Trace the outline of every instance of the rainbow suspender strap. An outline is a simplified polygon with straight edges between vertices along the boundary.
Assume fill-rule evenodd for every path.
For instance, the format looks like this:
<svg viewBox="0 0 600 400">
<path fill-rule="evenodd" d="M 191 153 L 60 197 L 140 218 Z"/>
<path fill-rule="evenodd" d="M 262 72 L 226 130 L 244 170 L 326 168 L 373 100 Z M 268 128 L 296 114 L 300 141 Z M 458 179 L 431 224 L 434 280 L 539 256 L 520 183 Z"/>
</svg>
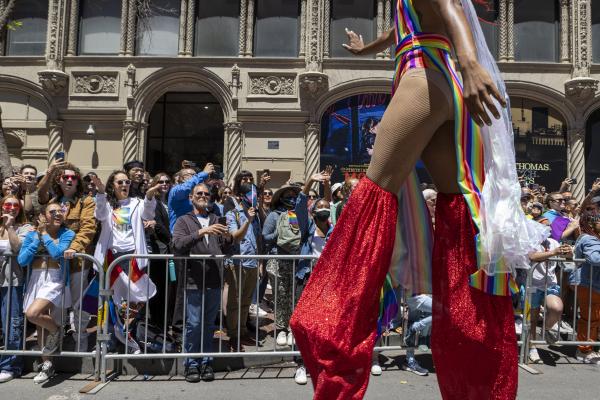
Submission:
<svg viewBox="0 0 600 400">
<path fill-rule="evenodd" d="M 458 172 L 457 181 L 466 201 L 476 228 L 480 232 L 481 222 L 481 192 L 484 182 L 484 150 L 479 127 L 472 119 L 464 103 L 462 84 L 456 70 L 455 64 L 451 57 L 451 45 L 446 37 L 435 34 L 421 33 L 419 21 L 411 0 L 399 0 L 396 15 L 396 34 L 397 38 L 396 59 L 396 68 L 394 80 L 394 89 L 396 88 L 405 69 L 418 62 L 420 67 L 433 68 L 443 73 L 451 88 L 455 107 L 455 141 L 457 145 L 456 155 L 458 166 Z M 504 273 L 490 276 L 480 269 L 470 277 L 470 285 L 492 295 L 508 296 L 518 288 L 509 274 Z M 476 250 L 479 266 L 482 258 L 483 251 L 478 235 L 476 235 Z M 408 53 L 421 53 L 422 57 L 410 57 Z M 417 268 L 429 268 L 423 263 L 418 263 Z M 426 275 L 430 271 L 416 272 L 417 275 Z M 419 58 L 423 61 L 414 61 Z"/>
</svg>

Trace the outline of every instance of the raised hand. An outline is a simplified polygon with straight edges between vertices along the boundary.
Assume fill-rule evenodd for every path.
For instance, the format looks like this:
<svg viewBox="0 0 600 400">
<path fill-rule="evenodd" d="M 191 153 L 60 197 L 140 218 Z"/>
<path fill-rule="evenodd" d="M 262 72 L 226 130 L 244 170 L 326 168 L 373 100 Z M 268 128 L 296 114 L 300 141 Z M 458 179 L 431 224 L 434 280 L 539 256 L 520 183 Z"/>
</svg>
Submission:
<svg viewBox="0 0 600 400">
<path fill-rule="evenodd" d="M 150 199 L 155 196 L 156 192 L 157 194 L 161 188 L 162 184 L 158 184 L 150 188 L 146 191 L 146 198 L 149 199 Z"/>
<path fill-rule="evenodd" d="M 95 186 L 97 190 L 98 193 L 103 194 L 105 193 L 105 189 L 106 189 L 104 184 L 98 176 L 90 175 L 91 180 Z"/>
<path fill-rule="evenodd" d="M 348 37 L 349 43 L 347 44 L 345 43 L 341 45 L 347 50 L 353 54 L 358 55 L 362 52 L 365 46 L 362 35 L 359 35 L 352 31 L 345 28 L 345 31 Z"/>
<path fill-rule="evenodd" d="M 476 63 L 469 68 L 465 68 L 462 73 L 464 82 L 463 91 L 463 97 L 472 118 L 478 125 L 483 126 L 484 124 L 491 125 L 492 121 L 485 108 L 497 119 L 501 117 L 492 99 L 495 98 L 502 107 L 506 107 L 506 101 L 501 95 L 489 74 L 480 64 Z"/>
</svg>

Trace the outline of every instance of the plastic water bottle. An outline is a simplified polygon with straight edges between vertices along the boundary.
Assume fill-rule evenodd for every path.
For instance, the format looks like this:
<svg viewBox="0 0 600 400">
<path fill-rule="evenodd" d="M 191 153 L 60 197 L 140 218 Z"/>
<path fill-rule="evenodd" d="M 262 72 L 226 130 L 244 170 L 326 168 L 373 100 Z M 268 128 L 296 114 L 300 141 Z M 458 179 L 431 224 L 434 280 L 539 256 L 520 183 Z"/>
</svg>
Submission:
<svg viewBox="0 0 600 400">
<path fill-rule="evenodd" d="M 168 261 L 169 277 L 169 278 L 171 282 L 175 282 L 176 280 L 176 272 L 174 260 L 173 261 L 172 259 Z"/>
</svg>

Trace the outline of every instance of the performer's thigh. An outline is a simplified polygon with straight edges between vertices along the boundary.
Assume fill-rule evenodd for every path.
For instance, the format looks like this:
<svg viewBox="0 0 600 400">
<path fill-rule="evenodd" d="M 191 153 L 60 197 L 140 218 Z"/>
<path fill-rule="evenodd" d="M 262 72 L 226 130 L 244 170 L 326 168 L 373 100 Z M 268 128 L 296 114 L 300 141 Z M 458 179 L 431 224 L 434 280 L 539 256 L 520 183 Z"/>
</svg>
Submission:
<svg viewBox="0 0 600 400">
<path fill-rule="evenodd" d="M 438 129 L 452 114 L 451 110 L 450 89 L 444 81 L 441 72 L 421 69 L 409 71 L 402 79 L 377 129 L 373 155 L 367 173 L 369 178 L 384 189 L 396 194 L 411 170 L 415 165 L 422 152 Z"/>
<path fill-rule="evenodd" d="M 422 159 L 439 192 L 446 193 L 461 193 L 457 181 L 457 176 L 458 172 L 457 167 L 454 124 L 454 121 L 446 121 L 435 133 L 430 141 L 425 148 L 422 154 Z"/>
</svg>

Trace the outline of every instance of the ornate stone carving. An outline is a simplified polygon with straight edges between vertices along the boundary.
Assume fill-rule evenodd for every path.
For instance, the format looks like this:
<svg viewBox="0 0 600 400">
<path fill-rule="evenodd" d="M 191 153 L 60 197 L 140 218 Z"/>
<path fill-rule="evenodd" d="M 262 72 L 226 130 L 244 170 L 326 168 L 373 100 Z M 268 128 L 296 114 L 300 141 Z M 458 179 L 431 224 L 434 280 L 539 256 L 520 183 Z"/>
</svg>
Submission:
<svg viewBox="0 0 600 400">
<path fill-rule="evenodd" d="M 194 32 L 195 12 L 195 8 L 196 0 L 189 0 L 188 3 L 187 17 L 185 46 L 185 56 L 190 57 L 193 55 Z"/>
<path fill-rule="evenodd" d="M 242 57 L 245 55 L 246 43 L 246 37 L 247 15 L 247 0 L 240 0 L 240 12 L 239 35 L 239 56 Z"/>
<path fill-rule="evenodd" d="M 79 18 L 79 0 L 71 0 L 69 15 L 69 23 L 68 42 L 67 55 L 73 56 L 77 54 L 77 49 Z"/>
<path fill-rule="evenodd" d="M 305 56 L 306 42 L 306 10 L 307 12 L 306 6 L 307 0 L 301 0 L 301 20 L 300 43 L 299 57 L 303 57 Z"/>
<path fill-rule="evenodd" d="M 508 4 L 507 5 L 507 61 L 514 61 L 514 0 L 507 0 Z"/>
<path fill-rule="evenodd" d="M 319 0 L 309 0 L 307 23 L 308 32 L 307 36 L 306 61 L 306 67 L 307 71 L 321 71 L 322 67 L 323 25 L 321 22 L 323 20 L 321 12 L 323 9 L 319 6 L 320 2 Z"/>
<path fill-rule="evenodd" d="M 121 15 L 121 27 L 120 48 L 119 55 L 125 55 L 127 47 L 127 30 L 128 32 L 127 26 L 128 16 L 129 4 L 129 0 L 122 0 Z"/>
<path fill-rule="evenodd" d="M 45 90 L 49 93 L 54 96 L 60 95 L 67 86 L 69 78 L 67 74 L 59 70 L 46 70 L 38 72 L 38 78 L 40 83 Z"/>
<path fill-rule="evenodd" d="M 598 80 L 592 78 L 578 77 L 565 82 L 565 93 L 568 98 L 579 107 L 585 105 L 588 101 L 592 100 L 595 94 L 598 89 Z"/>
<path fill-rule="evenodd" d="M 305 177 L 309 177 L 319 172 L 320 150 L 319 142 L 320 140 L 320 124 L 316 123 L 307 123 L 305 126 Z"/>
<path fill-rule="evenodd" d="M 573 55 L 574 53 L 574 68 L 573 77 L 589 77 L 591 60 L 591 35 L 589 34 L 591 26 L 591 21 L 590 2 L 587 0 L 580 0 L 575 7 L 574 24 L 575 27 L 573 36 L 575 41 Z"/>
<path fill-rule="evenodd" d="M 239 88 L 240 90 L 242 87 L 242 83 L 240 79 L 240 70 L 237 64 L 236 64 L 232 67 L 231 74 L 231 80 L 228 85 L 232 91 L 233 95 L 233 99 L 236 100 L 238 97 Z"/>
<path fill-rule="evenodd" d="M 331 7 L 330 0 L 324 0 L 324 4 L 323 31 L 323 58 L 329 58 L 330 48 L 330 19 Z"/>
<path fill-rule="evenodd" d="M 296 74 L 260 74 L 252 73 L 249 74 L 250 82 L 249 95 L 268 96 L 296 96 Z"/>
<path fill-rule="evenodd" d="M 568 159 L 567 163 L 569 171 L 569 176 L 577 179 L 577 184 L 572 188 L 573 196 L 580 200 L 584 198 L 585 190 L 585 154 L 584 150 L 585 136 L 585 128 L 581 127 L 573 129 L 568 132 L 569 143 L 568 154 Z"/>
<path fill-rule="evenodd" d="M 134 97 L 136 88 L 137 88 L 138 83 L 135 78 L 136 78 L 136 69 L 134 65 L 130 63 L 127 69 L 127 80 L 124 85 L 127 87 L 127 99 L 131 101 Z"/>
<path fill-rule="evenodd" d="M 560 59 L 561 63 L 567 63 L 570 61 L 569 52 L 569 38 L 570 34 L 569 13 L 569 0 L 561 0 L 560 3 Z"/>
<path fill-rule="evenodd" d="M 137 159 L 138 147 L 138 134 L 139 124 L 137 121 L 129 120 L 125 120 L 123 123 L 123 136 L 122 140 L 123 148 L 123 163 Z"/>
<path fill-rule="evenodd" d="M 17 147 L 22 147 L 26 145 L 27 141 L 27 131 L 24 129 L 4 129 L 4 135 L 8 137 L 9 136 L 11 136 L 17 139 L 20 144 L 21 145 Z"/>
<path fill-rule="evenodd" d="M 392 0 L 385 0 L 384 21 L 384 32 L 386 32 L 390 30 L 392 26 L 392 17 L 393 19 L 392 10 Z M 392 56 L 391 55 L 390 48 L 388 48 L 384 51 L 385 58 L 388 59 Z"/>
<path fill-rule="evenodd" d="M 304 72 L 299 75 L 299 85 L 301 92 L 302 96 L 308 96 L 313 98 L 317 97 L 324 92 L 328 90 L 328 75 L 320 72 Z"/>
<path fill-rule="evenodd" d="M 498 17 L 500 26 L 499 29 L 499 61 L 507 61 L 508 53 L 507 55 L 508 41 L 508 36 L 507 13 L 507 5 L 506 0 L 499 0 L 499 13 Z"/>
<path fill-rule="evenodd" d="M 66 24 L 62 17 L 63 13 L 62 11 L 66 9 L 66 0 L 50 0 L 48 4 L 48 21 L 47 34 L 46 57 L 46 62 L 49 70 L 63 70 L 63 53 L 65 38 L 64 29 Z"/>
<path fill-rule="evenodd" d="M 178 53 L 179 56 L 184 56 L 185 54 L 187 22 L 187 6 L 188 0 L 181 0 L 180 7 L 179 30 Z"/>
<path fill-rule="evenodd" d="M 127 15 L 127 29 L 126 48 L 125 55 L 131 56 L 135 55 L 135 46 L 136 32 L 137 10 L 136 0 L 129 0 L 129 9 Z"/>
<path fill-rule="evenodd" d="M 378 37 L 383 33 L 384 27 L 384 0 L 377 0 L 377 12 L 376 19 L 377 37 Z M 385 52 L 383 51 L 379 53 L 377 53 L 376 57 L 377 59 L 381 59 L 385 58 Z"/>
<path fill-rule="evenodd" d="M 100 96 L 118 96 L 119 87 L 118 86 L 119 83 L 118 72 L 107 72 L 95 73 L 73 72 L 73 77 L 74 81 L 72 86 L 71 95 Z"/>
<path fill-rule="evenodd" d="M 47 126 L 49 130 L 48 135 L 48 164 L 52 161 L 55 153 L 63 149 L 63 130 L 64 122 L 60 120 L 51 120 L 47 122 Z"/>
<path fill-rule="evenodd" d="M 248 0 L 246 24 L 246 40 L 244 56 L 248 57 L 252 57 L 253 53 L 253 47 L 254 25 L 255 0 Z"/>
<path fill-rule="evenodd" d="M 242 162 L 243 134 L 243 124 L 239 122 L 230 122 L 224 124 L 227 143 L 227 161 L 225 173 L 227 182 L 229 181 L 241 170 Z"/>
</svg>

